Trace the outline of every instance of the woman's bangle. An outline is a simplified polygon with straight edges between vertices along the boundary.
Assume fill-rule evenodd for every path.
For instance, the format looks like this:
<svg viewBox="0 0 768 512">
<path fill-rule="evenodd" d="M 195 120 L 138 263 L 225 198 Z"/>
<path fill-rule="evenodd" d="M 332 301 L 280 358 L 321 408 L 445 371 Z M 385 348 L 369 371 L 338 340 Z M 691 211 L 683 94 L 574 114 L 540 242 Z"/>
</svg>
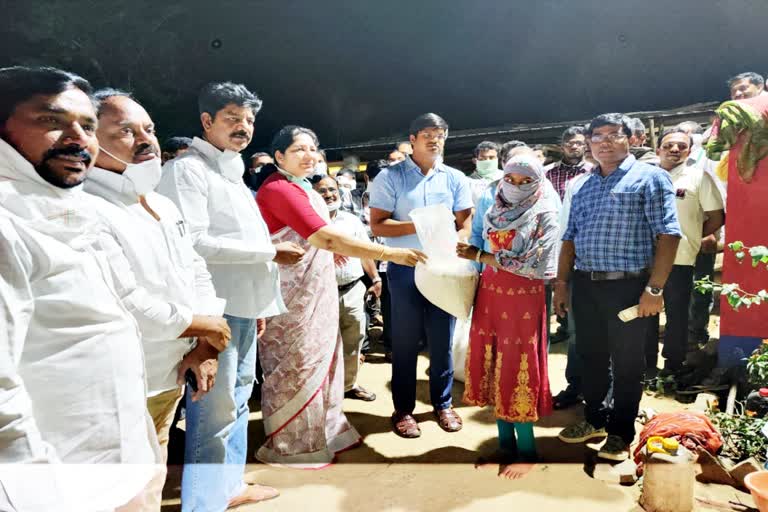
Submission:
<svg viewBox="0 0 768 512">
<path fill-rule="evenodd" d="M 481 263 L 481 259 L 484 252 L 482 249 L 478 249 L 475 259 L 475 260 L 477 263 Z"/>
</svg>

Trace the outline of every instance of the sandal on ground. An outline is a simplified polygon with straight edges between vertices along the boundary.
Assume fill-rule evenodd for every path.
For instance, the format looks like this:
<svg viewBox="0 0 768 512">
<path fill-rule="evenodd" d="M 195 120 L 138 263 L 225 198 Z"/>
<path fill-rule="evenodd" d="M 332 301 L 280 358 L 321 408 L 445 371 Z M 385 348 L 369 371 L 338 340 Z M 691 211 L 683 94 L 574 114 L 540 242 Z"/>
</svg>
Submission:
<svg viewBox="0 0 768 512">
<path fill-rule="evenodd" d="M 417 438 L 421 436 L 421 431 L 416 420 L 412 414 L 399 412 L 395 411 L 391 418 L 394 432 L 399 436 L 405 438 Z"/>
<path fill-rule="evenodd" d="M 445 432 L 456 432 L 462 429 L 463 425 L 462 420 L 452 407 L 437 411 L 437 410 L 434 411 L 438 424 Z"/>
<path fill-rule="evenodd" d="M 365 401 L 369 402 L 376 400 L 376 395 L 372 392 L 368 391 L 360 386 L 356 386 L 350 390 L 345 392 L 344 397 L 346 398 Z"/>
</svg>

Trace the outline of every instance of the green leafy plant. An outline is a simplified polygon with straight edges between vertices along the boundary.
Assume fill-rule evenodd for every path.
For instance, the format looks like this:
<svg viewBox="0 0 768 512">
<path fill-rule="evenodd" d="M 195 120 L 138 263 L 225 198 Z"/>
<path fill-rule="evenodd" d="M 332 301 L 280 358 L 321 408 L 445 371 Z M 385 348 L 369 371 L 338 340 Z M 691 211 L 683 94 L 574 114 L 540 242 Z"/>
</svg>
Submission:
<svg viewBox="0 0 768 512">
<path fill-rule="evenodd" d="M 695 282 L 695 289 L 701 294 L 716 292 L 720 292 L 722 296 L 726 297 L 727 302 L 734 310 L 738 310 L 742 306 L 749 308 L 754 305 L 759 306 L 768 300 L 768 293 L 765 289 L 752 293 L 743 290 L 738 283 L 716 283 L 706 277 Z M 750 256 L 753 268 L 757 268 L 760 264 L 765 264 L 768 270 L 768 247 L 760 245 L 760 246 L 749 247 L 740 241 L 736 241 L 728 244 L 728 248 L 735 253 L 735 257 L 740 264 L 746 259 L 747 253 Z"/>
<path fill-rule="evenodd" d="M 759 347 L 753 351 L 747 360 L 747 374 L 749 383 L 758 388 L 763 387 L 768 387 L 768 339 L 765 339 Z"/>
<path fill-rule="evenodd" d="M 724 439 L 724 443 L 721 454 L 735 462 L 739 462 L 753 456 L 761 462 L 766 462 L 766 449 L 768 449 L 768 439 L 762 434 L 762 430 L 768 421 L 768 419 L 755 417 L 750 411 L 745 411 L 742 402 L 736 402 L 736 408 L 739 414 L 731 415 L 711 408 L 707 414 Z"/>
</svg>

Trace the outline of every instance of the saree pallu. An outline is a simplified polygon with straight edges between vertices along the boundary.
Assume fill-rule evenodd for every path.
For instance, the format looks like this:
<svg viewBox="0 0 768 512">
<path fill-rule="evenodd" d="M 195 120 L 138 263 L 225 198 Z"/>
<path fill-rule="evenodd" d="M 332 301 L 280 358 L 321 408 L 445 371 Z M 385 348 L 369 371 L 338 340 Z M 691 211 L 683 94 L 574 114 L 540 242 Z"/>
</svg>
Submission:
<svg viewBox="0 0 768 512">
<path fill-rule="evenodd" d="M 548 380 L 547 363 L 546 317 L 544 293 L 544 283 L 540 280 L 533 280 L 487 266 L 482 275 L 474 308 L 465 368 L 465 388 L 463 400 L 467 404 L 480 406 L 493 405 L 496 418 L 510 422 L 534 422 L 552 412 L 552 398 Z"/>
<path fill-rule="evenodd" d="M 361 442 L 361 438 L 342 411 L 344 380 L 342 342 L 339 332 L 339 313 L 338 294 L 332 253 L 314 248 L 289 226 L 272 235 L 272 243 L 293 242 L 301 246 L 306 252 L 300 264 L 280 267 L 282 297 L 289 312 L 266 320 L 266 332 L 259 341 L 259 355 L 265 377 L 261 390 L 261 404 L 267 440 L 255 455 L 261 462 L 310 469 L 322 468 L 332 463 L 336 454 L 353 447 Z M 310 192 L 310 197 L 316 210 L 325 204 L 315 205 L 316 200 Z"/>
</svg>

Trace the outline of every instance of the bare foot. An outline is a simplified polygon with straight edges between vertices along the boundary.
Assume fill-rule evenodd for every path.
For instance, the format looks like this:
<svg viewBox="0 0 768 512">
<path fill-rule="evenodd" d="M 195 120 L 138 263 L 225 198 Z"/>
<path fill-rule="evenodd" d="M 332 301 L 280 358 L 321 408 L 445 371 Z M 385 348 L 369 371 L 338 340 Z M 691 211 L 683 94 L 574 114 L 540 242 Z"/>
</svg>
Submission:
<svg viewBox="0 0 768 512">
<path fill-rule="evenodd" d="M 512 480 L 523 478 L 535 467 L 535 463 L 514 463 L 510 464 L 500 464 L 499 467 L 498 476 Z"/>
<path fill-rule="evenodd" d="M 502 464 L 508 464 L 515 461 L 515 455 L 499 450 L 498 450 L 488 457 L 479 457 L 475 464 L 475 469 L 478 469 L 492 467 Z"/>
<path fill-rule="evenodd" d="M 229 508 L 235 507 L 249 503 L 255 503 L 272 499 L 279 496 L 279 492 L 275 489 L 271 487 L 255 484 L 248 484 L 243 492 L 239 495 L 231 499 L 228 505 Z"/>
</svg>

